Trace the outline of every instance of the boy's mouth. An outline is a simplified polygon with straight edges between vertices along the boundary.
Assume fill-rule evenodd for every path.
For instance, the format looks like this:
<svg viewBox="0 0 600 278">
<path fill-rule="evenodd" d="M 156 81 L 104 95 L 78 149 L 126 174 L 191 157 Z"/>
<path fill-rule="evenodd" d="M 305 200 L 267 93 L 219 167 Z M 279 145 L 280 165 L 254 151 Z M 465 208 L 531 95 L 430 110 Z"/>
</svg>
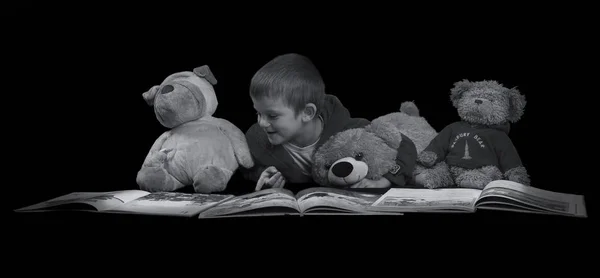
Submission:
<svg viewBox="0 0 600 278">
<path fill-rule="evenodd" d="M 267 134 L 271 135 L 276 133 L 276 131 L 266 131 Z"/>
</svg>

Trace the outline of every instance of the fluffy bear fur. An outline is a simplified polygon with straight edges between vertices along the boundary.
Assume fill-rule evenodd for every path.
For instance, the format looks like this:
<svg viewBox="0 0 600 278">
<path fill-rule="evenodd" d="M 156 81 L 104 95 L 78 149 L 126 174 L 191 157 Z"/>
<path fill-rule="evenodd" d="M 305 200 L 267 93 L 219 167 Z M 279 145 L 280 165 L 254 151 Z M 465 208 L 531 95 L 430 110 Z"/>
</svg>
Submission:
<svg viewBox="0 0 600 278">
<path fill-rule="evenodd" d="M 364 178 L 375 180 L 382 178 L 386 173 L 390 172 L 396 164 L 397 151 L 402 141 L 402 134 L 412 140 L 418 152 L 422 151 L 437 134 L 437 133 L 424 118 L 419 116 L 419 110 L 413 102 L 404 102 L 401 106 L 400 112 L 391 113 L 377 118 L 363 128 L 349 129 L 334 135 L 325 142 L 313 155 L 313 180 L 323 186 L 330 186 L 341 187 L 353 184 Z M 335 168 L 342 162 L 346 162 L 344 169 Z"/>
<path fill-rule="evenodd" d="M 464 80 L 455 83 L 450 92 L 450 100 L 456 109 L 461 120 L 447 126 L 433 139 L 425 150 L 419 154 L 418 163 L 426 168 L 421 168 L 416 177 L 416 183 L 429 188 L 447 187 L 452 186 L 481 189 L 494 180 L 505 179 L 528 185 L 530 181 L 527 171 L 522 164 L 517 151 L 508 135 L 511 123 L 515 123 L 522 117 L 526 103 L 525 97 L 515 88 L 510 89 L 495 81 L 487 81 L 472 82 Z M 440 168 L 447 168 L 447 171 L 439 171 Z"/>
<path fill-rule="evenodd" d="M 213 86 L 217 81 L 207 65 L 188 71 L 175 73 L 169 76 L 159 85 L 154 86 L 142 96 L 149 106 L 153 106 L 156 117 L 161 124 L 169 129 L 156 139 L 145 159 L 142 166 L 137 175 L 136 181 L 141 189 L 153 192 L 158 191 L 174 191 L 191 185 L 197 193 L 211 193 L 225 190 L 230 179 L 240 165 L 246 168 L 252 167 L 253 163 L 245 137 L 241 130 L 227 120 L 213 117 L 218 105 Z"/>
</svg>

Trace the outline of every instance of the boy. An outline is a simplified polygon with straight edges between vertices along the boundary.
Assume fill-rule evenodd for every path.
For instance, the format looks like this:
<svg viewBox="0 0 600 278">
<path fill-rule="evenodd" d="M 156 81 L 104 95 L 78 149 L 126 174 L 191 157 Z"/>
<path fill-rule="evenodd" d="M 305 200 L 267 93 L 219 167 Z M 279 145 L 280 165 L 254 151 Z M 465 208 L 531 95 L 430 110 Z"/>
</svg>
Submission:
<svg viewBox="0 0 600 278">
<path fill-rule="evenodd" d="M 353 118 L 336 96 L 325 94 L 325 85 L 318 70 L 308 58 L 298 54 L 292 53 L 276 57 L 258 70 L 251 80 L 250 95 L 257 114 L 257 123 L 253 124 L 245 134 L 256 166 L 249 170 L 243 170 L 245 178 L 256 182 L 255 190 L 269 187 L 280 188 L 286 185 L 305 185 L 313 183 L 311 172 L 313 152 L 334 134 L 347 129 L 364 127 L 371 122 L 362 118 Z M 404 154 L 395 161 L 403 169 L 395 174 L 389 173 L 377 181 L 365 179 L 351 187 L 355 188 L 386 188 L 392 186 L 404 186 L 412 176 L 417 155 L 415 146 L 411 141 L 404 138 L 398 152 Z M 412 152 L 414 155 L 405 155 Z"/>
</svg>

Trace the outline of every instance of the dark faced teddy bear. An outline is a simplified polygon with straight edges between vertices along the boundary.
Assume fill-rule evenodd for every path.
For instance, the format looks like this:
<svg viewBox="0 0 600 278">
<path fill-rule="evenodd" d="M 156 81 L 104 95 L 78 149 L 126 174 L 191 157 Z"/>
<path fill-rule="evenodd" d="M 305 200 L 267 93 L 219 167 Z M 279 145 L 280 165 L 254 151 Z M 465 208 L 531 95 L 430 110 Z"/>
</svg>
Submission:
<svg viewBox="0 0 600 278">
<path fill-rule="evenodd" d="M 461 120 L 446 126 L 419 155 L 418 163 L 426 167 L 447 167 L 451 180 L 446 179 L 447 175 L 438 171 L 434 173 L 429 169 L 423 170 L 414 177 L 417 183 L 428 188 L 435 188 L 452 186 L 481 189 L 494 180 L 505 179 L 529 186 L 530 180 L 528 174 L 521 161 L 517 151 L 508 135 L 510 124 L 518 121 L 523 114 L 526 101 L 524 96 L 515 88 L 509 89 L 495 81 L 487 81 L 471 82 L 466 79 L 455 84 L 450 93 L 450 98 Z"/>
<path fill-rule="evenodd" d="M 322 186 L 345 187 L 352 185 L 364 179 L 378 180 L 387 175 L 393 175 L 395 181 L 401 180 L 399 186 L 405 185 L 413 176 L 416 164 L 417 154 L 422 151 L 438 133 L 431 127 L 425 118 L 419 116 L 419 112 L 414 102 L 403 102 L 400 111 L 392 113 L 377 118 L 367 125 L 361 128 L 348 129 L 333 135 L 313 154 L 313 165 L 312 172 L 314 181 Z"/>
<path fill-rule="evenodd" d="M 229 121 L 212 116 L 218 106 L 218 102 L 213 87 L 217 81 L 207 65 L 188 71 L 175 73 L 169 76 L 159 85 L 154 86 L 142 95 L 148 105 L 153 106 L 157 120 L 165 127 L 170 129 L 162 134 L 154 143 L 137 175 L 136 180 L 141 189 L 149 191 L 174 191 L 189 186 L 193 186 L 194 191 L 200 193 L 209 193 L 223 191 L 226 187 L 230 179 L 239 166 L 249 168 L 253 166 L 253 161 L 251 157 L 244 133 Z"/>
</svg>

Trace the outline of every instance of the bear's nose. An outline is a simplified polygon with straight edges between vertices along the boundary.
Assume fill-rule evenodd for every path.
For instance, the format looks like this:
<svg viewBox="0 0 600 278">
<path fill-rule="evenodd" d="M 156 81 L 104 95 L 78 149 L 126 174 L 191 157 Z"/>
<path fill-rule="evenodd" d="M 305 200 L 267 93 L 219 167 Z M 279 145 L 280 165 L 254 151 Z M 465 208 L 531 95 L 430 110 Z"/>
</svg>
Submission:
<svg viewBox="0 0 600 278">
<path fill-rule="evenodd" d="M 171 85 L 168 85 L 164 86 L 161 90 L 161 94 L 165 94 L 169 93 L 174 90 L 174 87 Z"/>
<path fill-rule="evenodd" d="M 484 102 L 482 100 L 478 99 L 476 99 L 475 102 L 477 104 L 481 104 Z"/>
<path fill-rule="evenodd" d="M 353 167 L 351 163 L 344 161 L 343 161 L 334 165 L 331 170 L 334 175 L 342 178 L 348 176 L 353 171 Z"/>
</svg>

